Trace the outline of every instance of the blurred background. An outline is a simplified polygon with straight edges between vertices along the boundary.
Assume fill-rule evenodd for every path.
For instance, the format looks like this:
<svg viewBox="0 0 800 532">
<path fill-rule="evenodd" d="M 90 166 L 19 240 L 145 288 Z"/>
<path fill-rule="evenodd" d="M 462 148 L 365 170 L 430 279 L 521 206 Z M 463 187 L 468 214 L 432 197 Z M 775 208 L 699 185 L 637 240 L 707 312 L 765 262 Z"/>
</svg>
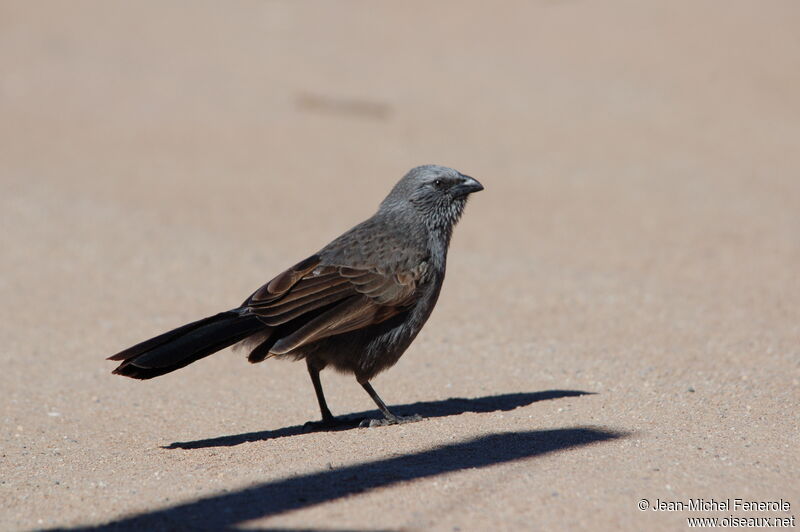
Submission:
<svg viewBox="0 0 800 532">
<path fill-rule="evenodd" d="M 430 162 L 451 165 L 486 182 L 486 189 L 456 235 L 456 245 L 508 263 L 520 259 L 612 271 L 639 267 L 703 287 L 703 267 L 720 267 L 716 280 L 747 284 L 745 276 L 771 259 L 787 265 L 797 257 L 800 45 L 796 30 L 800 10 L 794 1 L 770 2 L 757 10 L 751 2 L 610 2 L 552 1 L 508 2 L 489 8 L 478 2 L 384 5 L 367 2 L 165 2 L 3 2 L 0 6 L 0 184 L 3 188 L 3 289 L 56 298 L 89 276 L 106 291 L 120 289 L 115 273 L 150 259 L 182 261 L 193 251 L 192 235 L 222 235 L 231 247 L 201 258 L 223 264 L 252 260 L 267 273 L 305 255 L 371 213 L 391 185 L 411 166 Z M 62 292 L 36 280 L 58 274 Z M 747 247 L 744 263 L 730 261 L 733 250 Z M 130 274 L 146 285 L 150 266 Z M 764 257 L 778 247 L 795 255 Z M 773 272 L 795 280 L 793 267 Z M 635 257 L 625 253 L 633 241 L 639 248 Z M 250 277 L 242 282 L 242 294 L 254 285 Z"/>
<path fill-rule="evenodd" d="M 127 444 L 206 436 L 303 422 L 316 409 L 303 369 L 283 363 L 255 372 L 233 354 L 186 369 L 188 375 L 147 385 L 110 379 L 103 357 L 166 328 L 236 305 L 260 284 L 371 214 L 396 180 L 414 165 L 445 164 L 480 179 L 486 190 L 473 198 L 454 237 L 448 281 L 431 323 L 400 364 L 376 387 L 390 404 L 445 397 L 566 388 L 598 392 L 568 413 L 537 412 L 538 423 L 598 423 L 634 431 L 647 427 L 686 446 L 649 448 L 644 469 L 702 447 L 665 485 L 702 488 L 732 483 L 757 495 L 774 488 L 783 497 L 798 461 L 783 460 L 797 444 L 800 319 L 800 3 L 793 1 L 676 1 L 341 2 L 238 1 L 234 2 L 5 1 L 0 2 L 0 306 L 8 449 L 45 446 L 54 429 L 92 435 L 111 445 L 94 422 L 101 414 Z M 347 378 L 327 377 L 336 381 L 329 393 L 337 414 L 370 407 Z M 632 507 L 632 495 L 612 482 L 596 485 L 610 516 Z M 282 410 L 267 414 L 246 409 L 250 393 L 298 396 Z M 701 443 L 719 423 L 735 424 L 749 439 L 731 441 L 720 427 L 715 444 Z M 10 482 L 31 490 L 33 464 L 21 458 Z M 759 469 L 747 449 L 751 444 L 784 467 Z M 119 409 L 140 396 L 139 415 L 159 414 L 147 422 Z M 87 504 L 74 497 L 71 518 L 79 523 Z M 633 469 L 630 448 L 609 461 Z M 572 506 L 540 515 L 583 517 Z M 736 475 L 718 460 L 720 455 L 741 463 Z M 590 489 L 579 474 L 573 489 Z M 217 413 L 198 420 L 198 407 Z M 28 500 L 21 513 L 43 506 Z M 702 469 L 702 482 L 685 474 Z"/>
</svg>

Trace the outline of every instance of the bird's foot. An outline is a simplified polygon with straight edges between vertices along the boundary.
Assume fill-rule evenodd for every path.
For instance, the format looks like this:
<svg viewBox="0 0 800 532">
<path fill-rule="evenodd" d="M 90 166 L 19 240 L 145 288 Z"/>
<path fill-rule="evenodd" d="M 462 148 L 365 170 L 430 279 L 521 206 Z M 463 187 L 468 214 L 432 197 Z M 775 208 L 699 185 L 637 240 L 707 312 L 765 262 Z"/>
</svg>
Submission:
<svg viewBox="0 0 800 532">
<path fill-rule="evenodd" d="M 365 419 L 360 422 L 359 427 L 363 428 L 367 428 L 391 425 L 417 422 L 423 420 L 423 417 L 417 414 L 409 416 L 393 416 L 380 419 Z"/>
</svg>

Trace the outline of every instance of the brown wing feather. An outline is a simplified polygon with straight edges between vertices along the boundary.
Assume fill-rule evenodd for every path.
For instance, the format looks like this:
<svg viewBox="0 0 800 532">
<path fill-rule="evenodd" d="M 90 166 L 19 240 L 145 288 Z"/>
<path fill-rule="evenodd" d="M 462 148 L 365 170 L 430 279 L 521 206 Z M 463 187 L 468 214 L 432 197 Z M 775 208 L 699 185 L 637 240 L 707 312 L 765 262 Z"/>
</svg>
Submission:
<svg viewBox="0 0 800 532">
<path fill-rule="evenodd" d="M 376 323 L 374 319 L 378 306 L 370 300 L 361 296 L 353 296 L 346 301 L 314 318 L 294 332 L 281 339 L 272 346 L 270 353 L 279 355 L 287 353 L 302 346 L 323 338 L 355 330 Z"/>
<path fill-rule="evenodd" d="M 261 287 L 246 300 L 243 306 L 255 306 L 273 301 L 286 294 L 296 283 L 319 265 L 320 261 L 319 255 L 313 255 L 288 269 L 283 272 Z"/>
<path fill-rule="evenodd" d="M 277 305 L 273 307 L 259 309 L 255 312 L 263 322 L 269 325 L 279 325 L 300 317 L 313 311 L 329 305 L 334 304 L 354 294 L 351 287 L 347 286 L 342 287 L 334 287 L 330 290 L 315 294 L 311 297 L 301 300 L 299 304 L 292 303 L 285 305 Z"/>
<path fill-rule="evenodd" d="M 413 271 L 396 274 L 385 274 L 367 269 L 347 267 L 321 266 L 319 256 L 312 256 L 282 273 L 261 288 L 246 301 L 245 305 L 267 325 L 278 326 L 308 314 L 309 320 L 283 338 L 279 339 L 269 350 L 270 354 L 284 354 L 307 344 L 326 337 L 352 331 L 387 320 L 406 309 L 413 301 L 416 285 L 424 269 L 417 268 Z M 321 313 L 315 312 L 327 308 Z"/>
</svg>

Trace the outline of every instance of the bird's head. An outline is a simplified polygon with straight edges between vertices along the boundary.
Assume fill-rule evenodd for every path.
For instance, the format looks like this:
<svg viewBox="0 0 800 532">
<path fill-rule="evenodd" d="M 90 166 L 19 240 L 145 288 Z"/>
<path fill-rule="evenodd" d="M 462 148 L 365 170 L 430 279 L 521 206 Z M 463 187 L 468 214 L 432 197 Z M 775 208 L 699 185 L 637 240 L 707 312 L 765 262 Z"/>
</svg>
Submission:
<svg viewBox="0 0 800 532">
<path fill-rule="evenodd" d="M 426 224 L 433 229 L 443 229 L 449 232 L 459 219 L 470 194 L 483 190 L 483 186 L 475 179 L 450 168 L 437 165 L 423 165 L 412 169 L 401 179 L 382 203 L 381 210 L 408 209 L 421 215 Z"/>
</svg>

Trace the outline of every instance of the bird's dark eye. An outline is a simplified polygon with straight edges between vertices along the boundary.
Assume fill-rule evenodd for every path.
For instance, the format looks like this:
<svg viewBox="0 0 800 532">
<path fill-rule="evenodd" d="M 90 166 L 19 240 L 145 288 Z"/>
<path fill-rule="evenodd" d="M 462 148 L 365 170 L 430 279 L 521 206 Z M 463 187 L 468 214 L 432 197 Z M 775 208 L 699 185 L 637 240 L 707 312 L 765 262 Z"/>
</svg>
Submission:
<svg viewBox="0 0 800 532">
<path fill-rule="evenodd" d="M 442 180 L 438 179 L 437 178 L 434 182 L 434 186 L 439 189 L 443 188 L 444 184 Z"/>
</svg>

